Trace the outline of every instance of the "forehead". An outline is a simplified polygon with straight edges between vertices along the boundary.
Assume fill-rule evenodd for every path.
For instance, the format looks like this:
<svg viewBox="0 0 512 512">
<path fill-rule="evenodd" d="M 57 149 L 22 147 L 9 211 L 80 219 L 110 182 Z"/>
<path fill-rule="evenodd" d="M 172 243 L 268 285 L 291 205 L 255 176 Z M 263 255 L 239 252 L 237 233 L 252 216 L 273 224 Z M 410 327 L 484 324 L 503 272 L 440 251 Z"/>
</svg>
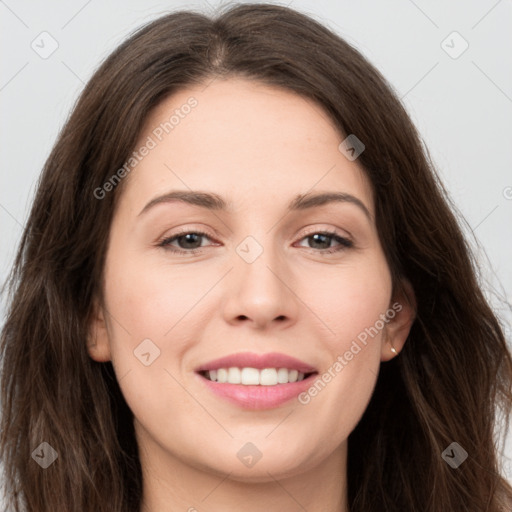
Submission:
<svg viewBox="0 0 512 512">
<path fill-rule="evenodd" d="M 234 210 L 238 207 L 289 206 L 290 200 L 299 194 L 312 193 L 317 189 L 339 191 L 356 196 L 364 202 L 371 213 L 373 208 L 371 186 L 361 166 L 355 161 L 349 161 L 338 148 L 343 138 L 321 106 L 311 100 L 282 89 L 243 79 L 212 79 L 208 82 L 180 90 L 160 103 L 150 114 L 138 139 L 135 151 L 148 147 L 130 174 L 121 202 L 129 202 L 140 210 L 153 196 L 172 190 L 208 190 L 226 198 L 228 209 Z"/>
</svg>

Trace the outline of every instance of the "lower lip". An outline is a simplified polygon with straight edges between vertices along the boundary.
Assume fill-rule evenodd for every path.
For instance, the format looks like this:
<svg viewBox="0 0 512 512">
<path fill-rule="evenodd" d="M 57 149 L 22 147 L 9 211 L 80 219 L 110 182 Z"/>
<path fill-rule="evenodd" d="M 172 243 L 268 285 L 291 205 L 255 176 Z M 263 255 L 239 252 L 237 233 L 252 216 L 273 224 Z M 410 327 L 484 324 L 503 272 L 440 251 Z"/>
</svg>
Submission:
<svg viewBox="0 0 512 512">
<path fill-rule="evenodd" d="M 306 390 L 317 376 L 316 372 L 305 379 L 293 383 L 279 384 L 270 386 L 258 385 L 250 385 L 219 383 L 208 379 L 199 374 L 196 374 L 207 387 L 211 391 L 215 394 L 240 407 L 245 409 L 258 410 L 275 408 L 280 406 L 293 399 Z"/>
</svg>

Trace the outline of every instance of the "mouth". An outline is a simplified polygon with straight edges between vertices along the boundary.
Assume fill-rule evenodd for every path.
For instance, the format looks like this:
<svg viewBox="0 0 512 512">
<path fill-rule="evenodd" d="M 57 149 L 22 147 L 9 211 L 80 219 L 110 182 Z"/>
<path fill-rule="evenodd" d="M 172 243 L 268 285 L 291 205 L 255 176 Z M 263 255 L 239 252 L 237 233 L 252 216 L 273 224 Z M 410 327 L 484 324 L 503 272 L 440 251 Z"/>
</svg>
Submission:
<svg viewBox="0 0 512 512">
<path fill-rule="evenodd" d="M 226 401 L 237 408 L 254 411 L 263 410 L 269 410 L 288 405 L 311 386 L 319 372 L 300 373 L 295 369 L 277 368 L 265 368 L 260 370 L 249 367 L 232 367 L 196 372 L 204 388 L 223 401 Z"/>
<path fill-rule="evenodd" d="M 278 386 L 302 381 L 319 373 L 315 371 L 302 372 L 294 368 L 265 368 L 261 369 L 250 367 L 230 367 L 228 368 L 221 368 L 210 370 L 205 370 L 196 372 L 207 380 L 222 384 L 229 384 L 247 386 Z"/>
<path fill-rule="evenodd" d="M 289 403 L 310 386 L 318 373 L 317 369 L 297 358 L 281 353 L 272 353 L 260 354 L 249 352 L 242 352 L 229 355 L 204 364 L 196 368 L 195 372 L 205 389 L 222 400 L 227 401 L 239 408 L 251 410 L 271 409 L 285 405 Z"/>
</svg>

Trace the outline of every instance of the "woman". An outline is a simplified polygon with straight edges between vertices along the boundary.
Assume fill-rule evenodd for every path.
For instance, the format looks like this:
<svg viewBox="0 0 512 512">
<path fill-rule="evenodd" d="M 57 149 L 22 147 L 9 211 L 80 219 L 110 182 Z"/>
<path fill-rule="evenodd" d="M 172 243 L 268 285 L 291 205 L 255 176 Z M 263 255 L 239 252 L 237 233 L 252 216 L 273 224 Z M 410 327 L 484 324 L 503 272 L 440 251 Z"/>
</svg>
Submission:
<svg viewBox="0 0 512 512">
<path fill-rule="evenodd" d="M 11 277 L 11 304 L 2 335 L 2 449 L 8 498 L 15 510 L 43 511 L 286 510 L 331 511 L 510 511 L 512 490 L 501 476 L 494 435 L 501 413 L 511 414 L 512 360 L 501 327 L 479 288 L 470 252 L 413 124 L 386 81 L 360 53 L 317 22 L 288 8 L 261 4 L 234 6 L 212 19 L 191 11 L 168 14 L 140 29 L 107 58 L 86 86 L 45 166 Z"/>
</svg>

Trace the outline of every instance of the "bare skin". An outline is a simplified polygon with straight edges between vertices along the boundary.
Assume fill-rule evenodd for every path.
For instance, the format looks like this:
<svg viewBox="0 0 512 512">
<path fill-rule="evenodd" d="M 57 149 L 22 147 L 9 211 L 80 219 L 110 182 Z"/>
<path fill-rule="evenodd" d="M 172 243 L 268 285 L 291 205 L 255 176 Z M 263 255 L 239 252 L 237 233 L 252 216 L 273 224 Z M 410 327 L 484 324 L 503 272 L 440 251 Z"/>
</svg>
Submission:
<svg viewBox="0 0 512 512">
<path fill-rule="evenodd" d="M 380 364 L 394 357 L 403 347 L 413 320 L 413 310 L 403 296 L 393 296 L 390 272 L 378 238 L 371 186 L 358 162 L 348 160 L 338 147 L 343 138 L 319 106 L 293 93 L 242 79 L 215 80 L 210 84 L 183 89 L 154 109 L 136 145 L 140 148 L 155 129 L 193 96 L 198 103 L 142 160 L 127 178 L 112 224 L 104 274 L 104 296 L 92 324 L 88 352 L 95 361 L 112 361 L 125 399 L 132 410 L 144 477 L 142 510 L 149 512 L 184 511 L 273 511 L 347 512 L 346 489 L 347 438 L 365 411 L 374 388 Z M 259 353 L 280 352 L 309 363 L 321 374 L 330 370 L 331 381 L 305 404 L 295 399 L 266 410 L 247 410 L 212 394 L 194 370 L 200 365 L 222 356 L 246 351 Z M 232 208 L 219 212 L 179 201 L 162 201 L 140 213 L 151 200 L 173 190 L 218 193 Z M 288 203 L 300 193 L 339 192 L 358 198 L 361 205 L 345 200 L 287 213 Z M 332 367 L 366 328 L 385 323 L 338 372 Z M 236 454 L 250 441 L 262 455 L 250 468 Z M 181 239 L 158 245 L 181 232 L 207 232 L 196 238 L 197 254 Z M 147 367 L 133 353 L 146 338 L 151 359 L 160 354 Z M 311 236 L 328 230 L 353 243 L 349 247 L 329 236 L 315 240 Z M 390 320 L 377 323 L 395 303 L 401 305 Z M 239 246 L 257 258 L 249 262 L 241 256 Z"/>
</svg>

